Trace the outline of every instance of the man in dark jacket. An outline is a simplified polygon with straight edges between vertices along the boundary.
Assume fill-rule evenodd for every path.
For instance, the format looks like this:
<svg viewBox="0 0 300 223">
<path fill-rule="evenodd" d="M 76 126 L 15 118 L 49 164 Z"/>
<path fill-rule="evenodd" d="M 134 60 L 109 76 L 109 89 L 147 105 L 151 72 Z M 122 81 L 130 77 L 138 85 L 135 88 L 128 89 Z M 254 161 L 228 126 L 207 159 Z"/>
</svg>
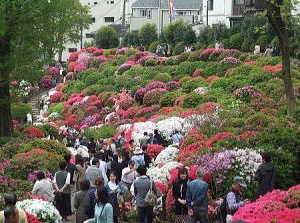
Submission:
<svg viewBox="0 0 300 223">
<path fill-rule="evenodd" d="M 264 153 L 262 154 L 263 162 L 258 168 L 255 175 L 254 179 L 259 182 L 256 193 L 256 198 L 259 198 L 259 196 L 264 195 L 268 192 L 270 192 L 275 189 L 276 177 L 276 173 L 275 169 L 271 163 L 270 164 L 271 159 L 269 155 L 270 154 Z"/>
</svg>

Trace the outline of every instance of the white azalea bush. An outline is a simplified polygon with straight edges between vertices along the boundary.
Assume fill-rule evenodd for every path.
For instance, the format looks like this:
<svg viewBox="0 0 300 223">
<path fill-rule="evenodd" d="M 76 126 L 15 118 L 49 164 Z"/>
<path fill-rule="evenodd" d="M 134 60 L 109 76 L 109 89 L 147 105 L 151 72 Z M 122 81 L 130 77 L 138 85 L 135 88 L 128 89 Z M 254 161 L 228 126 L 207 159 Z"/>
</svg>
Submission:
<svg viewBox="0 0 300 223">
<path fill-rule="evenodd" d="M 168 140 L 170 139 L 172 134 L 173 134 L 175 130 L 177 130 L 181 132 L 184 121 L 184 119 L 179 117 L 169 117 L 169 118 L 162 120 L 157 123 L 156 122 L 155 128 L 158 129 L 162 136 L 166 138 Z"/>
<path fill-rule="evenodd" d="M 177 147 L 169 146 L 168 147 L 161 151 L 157 156 L 154 163 L 156 165 L 162 163 L 167 163 L 175 160 L 179 152 L 179 149 Z"/>
<path fill-rule="evenodd" d="M 37 199 L 26 199 L 22 201 L 18 201 L 16 205 L 18 208 L 22 209 L 27 212 L 34 215 L 35 216 L 41 221 L 47 223 L 60 223 L 62 222 L 62 218 L 57 210 L 52 203 L 43 200 Z"/>
</svg>

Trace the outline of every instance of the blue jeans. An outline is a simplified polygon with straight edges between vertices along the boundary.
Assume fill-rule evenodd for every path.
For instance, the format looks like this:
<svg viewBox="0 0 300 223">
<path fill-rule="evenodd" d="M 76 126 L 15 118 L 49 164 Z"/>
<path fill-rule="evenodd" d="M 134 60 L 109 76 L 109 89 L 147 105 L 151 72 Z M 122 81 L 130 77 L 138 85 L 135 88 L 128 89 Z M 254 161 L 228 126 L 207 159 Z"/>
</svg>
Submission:
<svg viewBox="0 0 300 223">
<path fill-rule="evenodd" d="M 192 223 L 196 223 L 198 221 L 201 223 L 209 223 L 208 218 L 208 211 L 206 210 L 201 210 L 199 207 L 195 206 L 193 208 L 193 216 L 192 214 L 190 222 Z"/>
</svg>

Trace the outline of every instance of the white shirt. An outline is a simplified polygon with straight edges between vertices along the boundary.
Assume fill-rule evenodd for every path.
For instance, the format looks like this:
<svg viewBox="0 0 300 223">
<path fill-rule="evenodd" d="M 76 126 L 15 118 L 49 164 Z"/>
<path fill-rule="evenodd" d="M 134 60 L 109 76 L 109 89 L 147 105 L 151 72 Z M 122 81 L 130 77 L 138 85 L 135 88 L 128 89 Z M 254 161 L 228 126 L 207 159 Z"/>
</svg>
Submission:
<svg viewBox="0 0 300 223">
<path fill-rule="evenodd" d="M 136 171 L 134 170 L 127 174 L 125 174 L 131 170 L 129 167 L 127 167 L 122 170 L 122 174 L 121 181 L 126 182 L 124 183 L 132 184 L 136 176 Z"/>
<path fill-rule="evenodd" d="M 35 195 L 43 196 L 46 200 L 47 201 L 52 202 L 54 198 L 53 187 L 51 182 L 47 179 L 43 179 L 39 181 L 36 181 L 35 183 L 32 192 L 32 194 L 37 194 Z"/>
<path fill-rule="evenodd" d="M 106 175 L 107 171 L 107 165 L 105 161 L 100 160 L 100 164 L 99 169 L 101 170 L 104 181 L 106 184 L 108 182 L 107 173 Z"/>
<path fill-rule="evenodd" d="M 81 155 L 83 157 L 89 157 L 88 148 L 86 146 L 80 145 L 79 146 L 77 149 L 77 154 Z"/>
</svg>

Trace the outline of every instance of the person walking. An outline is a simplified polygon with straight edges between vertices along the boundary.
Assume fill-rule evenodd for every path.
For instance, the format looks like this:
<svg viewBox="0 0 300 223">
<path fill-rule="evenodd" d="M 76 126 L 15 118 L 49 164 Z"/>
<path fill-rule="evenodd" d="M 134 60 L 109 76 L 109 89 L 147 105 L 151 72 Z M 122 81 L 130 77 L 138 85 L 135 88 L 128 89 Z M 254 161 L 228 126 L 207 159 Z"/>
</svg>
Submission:
<svg viewBox="0 0 300 223">
<path fill-rule="evenodd" d="M 136 204 L 138 213 L 138 217 L 139 223 L 152 223 L 154 218 L 153 207 L 145 202 L 145 198 L 151 186 L 155 194 L 157 190 L 154 183 L 146 174 L 146 170 L 147 170 L 145 165 L 140 165 L 137 169 L 138 174 L 140 175 L 139 179 L 134 181 L 133 185 L 134 187 L 134 194 L 136 198 Z"/>
<path fill-rule="evenodd" d="M 202 180 L 204 175 L 204 170 L 200 168 L 196 170 L 196 176 L 197 178 L 189 183 L 187 187 L 186 198 L 186 202 L 188 209 L 188 213 L 191 217 L 191 223 L 196 223 L 198 220 L 202 223 L 208 223 L 208 194 L 207 196 L 208 188 L 208 184 Z"/>
<path fill-rule="evenodd" d="M 188 212 L 186 204 L 186 195 L 188 179 L 188 173 L 187 168 L 183 167 L 178 170 L 178 178 L 174 181 L 172 189 L 173 196 L 175 199 L 175 223 L 188 223 L 189 219 Z"/>
<path fill-rule="evenodd" d="M 54 193 L 52 184 L 46 177 L 45 179 L 45 174 L 43 171 L 39 171 L 37 174 L 37 179 L 38 179 L 35 183 L 32 190 L 32 194 L 44 197 L 45 200 L 52 203 L 54 199 Z"/>
<path fill-rule="evenodd" d="M 109 202 L 109 197 L 108 193 L 105 188 L 101 187 L 96 189 L 95 195 L 96 201 L 94 218 L 84 221 L 84 223 L 113 223 L 113 208 L 111 204 Z"/>
<path fill-rule="evenodd" d="M 178 130 L 175 130 L 174 133 L 171 138 L 172 140 L 172 144 L 173 144 L 178 146 L 183 138 L 184 138 L 183 135 L 180 134 Z"/>
<path fill-rule="evenodd" d="M 88 167 L 85 172 L 85 176 L 90 182 L 91 187 L 96 187 L 95 184 L 95 180 L 98 176 L 99 177 L 103 178 L 102 171 L 98 168 L 100 167 L 100 163 L 99 159 L 95 158 L 92 161 L 92 166 L 88 166 Z"/>
<path fill-rule="evenodd" d="M 76 192 L 74 198 L 74 206 L 76 218 L 76 223 L 81 223 L 89 218 L 88 217 L 84 212 L 85 198 L 85 197 L 87 194 L 90 187 L 90 183 L 89 180 L 82 180 L 84 181 L 80 181 L 80 191 Z"/>
<path fill-rule="evenodd" d="M 0 222 L 14 223 L 18 222 L 19 223 L 27 223 L 27 217 L 25 211 L 21 209 L 16 208 L 17 197 L 15 193 L 13 192 L 6 192 L 4 196 L 4 202 L 5 210 L 0 212 Z"/>
<path fill-rule="evenodd" d="M 254 178 L 259 184 L 257 188 L 256 194 L 256 198 L 259 198 L 259 196 L 263 196 L 264 195 L 268 192 L 270 192 L 275 189 L 276 179 L 276 171 L 272 164 L 270 163 L 271 159 L 271 157 L 266 153 L 262 153 L 262 156 L 263 162 L 258 168 L 255 174 Z"/>
<path fill-rule="evenodd" d="M 60 171 L 56 172 L 54 177 L 53 184 L 56 191 L 55 200 L 55 205 L 63 219 L 63 220 L 67 220 L 67 216 L 72 215 L 71 208 L 71 199 L 70 178 L 70 173 L 66 171 L 67 165 L 66 161 L 62 161 L 59 163 Z"/>
<path fill-rule="evenodd" d="M 80 186 L 82 181 L 86 180 L 85 172 L 86 170 L 84 160 L 82 156 L 78 154 L 76 155 L 75 156 L 75 161 L 76 169 L 74 173 L 73 181 L 74 181 L 76 187 L 76 191 L 78 191 L 80 190 Z"/>
<path fill-rule="evenodd" d="M 233 216 L 239 208 L 243 206 L 247 203 L 249 203 L 249 200 L 245 199 L 244 201 L 241 194 L 241 191 L 242 189 L 247 187 L 247 186 L 243 178 L 239 176 L 235 176 L 233 180 L 233 185 L 232 183 L 231 189 L 228 193 L 226 197 L 227 210 L 226 223 L 230 223 L 232 219 Z"/>
</svg>

